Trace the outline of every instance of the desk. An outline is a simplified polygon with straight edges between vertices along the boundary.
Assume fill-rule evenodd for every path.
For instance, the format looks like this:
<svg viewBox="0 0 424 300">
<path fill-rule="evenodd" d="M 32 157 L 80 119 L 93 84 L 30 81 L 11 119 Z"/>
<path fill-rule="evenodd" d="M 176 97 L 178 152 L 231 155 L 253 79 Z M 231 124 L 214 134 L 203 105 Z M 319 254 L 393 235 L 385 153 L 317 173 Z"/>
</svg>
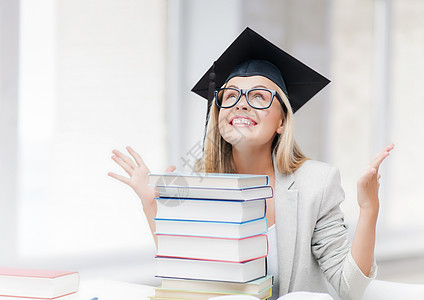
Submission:
<svg viewBox="0 0 424 300">
<path fill-rule="evenodd" d="M 95 297 L 98 297 L 98 300 L 142 300 L 154 295 L 154 287 L 117 281 L 105 280 L 82 280 L 80 284 L 80 289 L 78 293 L 64 298 L 62 300 L 90 300 Z M 366 291 L 363 299 L 388 299 L 401 299 L 424 300 L 424 285 L 399 283 L 376 280 L 373 280 Z"/>
<path fill-rule="evenodd" d="M 89 300 L 97 296 L 99 300 L 136 300 L 149 299 L 148 296 L 154 296 L 154 287 L 145 285 L 122 282 L 118 281 L 106 280 L 81 280 L 80 285 L 79 291 L 78 293 L 64 298 L 63 300 Z"/>
</svg>

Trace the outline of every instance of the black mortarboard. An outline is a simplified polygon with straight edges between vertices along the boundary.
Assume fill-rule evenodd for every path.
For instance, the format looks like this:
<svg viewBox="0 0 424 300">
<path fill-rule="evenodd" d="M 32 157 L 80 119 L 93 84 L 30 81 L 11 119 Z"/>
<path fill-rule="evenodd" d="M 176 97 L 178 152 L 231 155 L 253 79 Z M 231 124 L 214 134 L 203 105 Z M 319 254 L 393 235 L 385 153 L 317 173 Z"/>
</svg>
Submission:
<svg viewBox="0 0 424 300">
<path fill-rule="evenodd" d="M 208 111 L 209 115 L 210 103 L 212 100 L 215 87 L 220 87 L 231 78 L 237 76 L 249 76 L 260 75 L 269 78 L 283 90 L 288 97 L 294 113 L 330 82 L 329 80 L 290 55 L 251 29 L 247 27 L 213 64 L 193 88 L 192 91 L 209 100 Z"/>
</svg>

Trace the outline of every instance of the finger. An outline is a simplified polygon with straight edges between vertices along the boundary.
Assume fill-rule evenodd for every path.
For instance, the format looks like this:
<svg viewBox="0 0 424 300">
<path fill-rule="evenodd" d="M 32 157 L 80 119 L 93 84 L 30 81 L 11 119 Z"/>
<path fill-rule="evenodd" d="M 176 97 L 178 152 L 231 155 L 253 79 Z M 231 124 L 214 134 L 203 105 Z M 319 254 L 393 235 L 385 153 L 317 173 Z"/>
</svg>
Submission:
<svg viewBox="0 0 424 300">
<path fill-rule="evenodd" d="M 389 152 L 384 150 L 379 153 L 378 153 L 372 162 L 371 161 L 370 167 L 378 170 L 380 166 L 383 161 L 389 154 Z"/>
<path fill-rule="evenodd" d="M 118 150 L 113 150 L 112 153 L 114 154 L 123 161 L 132 169 L 136 168 L 135 167 L 135 165 L 132 159 Z"/>
<path fill-rule="evenodd" d="M 122 167 L 129 176 L 132 176 L 133 172 L 133 168 L 132 168 L 124 161 L 121 158 L 114 155 L 113 154 L 112 158 L 118 165 Z"/>
<path fill-rule="evenodd" d="M 171 172 L 175 171 L 176 167 L 172 165 L 168 167 L 165 171 L 166 172 Z"/>
<path fill-rule="evenodd" d="M 392 142 L 391 144 L 387 145 L 384 150 L 388 152 L 389 152 L 394 149 L 394 145 L 395 146 Z"/>
<path fill-rule="evenodd" d="M 109 176 L 114 178 L 128 185 L 130 184 L 130 183 L 129 179 L 125 177 L 112 172 L 109 172 L 108 175 Z"/>
<path fill-rule="evenodd" d="M 371 164 L 374 167 L 379 166 L 384 159 L 390 154 L 390 151 L 392 151 L 394 147 L 394 144 L 392 143 L 388 145 L 385 148 L 377 154 Z"/>
<path fill-rule="evenodd" d="M 381 178 L 381 174 L 378 174 L 377 179 L 379 180 Z"/>
<path fill-rule="evenodd" d="M 129 146 L 126 147 L 127 150 L 134 159 L 136 162 L 138 166 L 142 166 L 142 165 L 146 167 L 147 169 L 147 167 L 144 162 L 140 155 Z"/>
</svg>

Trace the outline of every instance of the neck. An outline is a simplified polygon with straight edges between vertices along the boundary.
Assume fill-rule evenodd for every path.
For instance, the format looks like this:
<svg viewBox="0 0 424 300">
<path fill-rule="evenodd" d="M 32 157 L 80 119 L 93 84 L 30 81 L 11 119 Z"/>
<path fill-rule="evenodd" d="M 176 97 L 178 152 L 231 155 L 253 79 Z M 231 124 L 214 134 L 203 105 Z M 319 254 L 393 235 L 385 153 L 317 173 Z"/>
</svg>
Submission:
<svg viewBox="0 0 424 300">
<path fill-rule="evenodd" d="M 237 173 L 244 174 L 261 174 L 270 176 L 274 177 L 274 168 L 273 164 L 272 155 L 270 149 L 263 150 L 259 149 L 244 149 L 241 151 L 234 148 L 232 153 L 235 166 Z"/>
</svg>

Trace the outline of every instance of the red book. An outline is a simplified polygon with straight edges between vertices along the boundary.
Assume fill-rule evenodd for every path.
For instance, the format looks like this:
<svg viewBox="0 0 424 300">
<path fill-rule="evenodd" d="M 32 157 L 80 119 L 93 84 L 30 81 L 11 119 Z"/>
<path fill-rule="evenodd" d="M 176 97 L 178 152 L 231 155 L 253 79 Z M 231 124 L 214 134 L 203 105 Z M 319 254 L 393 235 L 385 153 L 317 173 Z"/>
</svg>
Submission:
<svg viewBox="0 0 424 300">
<path fill-rule="evenodd" d="M 157 256 L 162 257 L 170 257 L 219 261 L 236 262 L 244 262 L 255 259 L 266 257 L 268 253 L 268 248 L 267 235 L 263 234 L 242 238 L 222 238 L 212 237 L 190 236 L 176 235 L 156 234 L 158 243 L 158 247 Z"/>
<path fill-rule="evenodd" d="M 0 300 L 7 298 L 14 299 L 24 298 L 46 300 L 57 299 L 77 292 L 79 285 L 79 272 L 74 272 L 43 270 L 17 269 L 11 268 L 4 268 L 0 267 Z"/>
</svg>

